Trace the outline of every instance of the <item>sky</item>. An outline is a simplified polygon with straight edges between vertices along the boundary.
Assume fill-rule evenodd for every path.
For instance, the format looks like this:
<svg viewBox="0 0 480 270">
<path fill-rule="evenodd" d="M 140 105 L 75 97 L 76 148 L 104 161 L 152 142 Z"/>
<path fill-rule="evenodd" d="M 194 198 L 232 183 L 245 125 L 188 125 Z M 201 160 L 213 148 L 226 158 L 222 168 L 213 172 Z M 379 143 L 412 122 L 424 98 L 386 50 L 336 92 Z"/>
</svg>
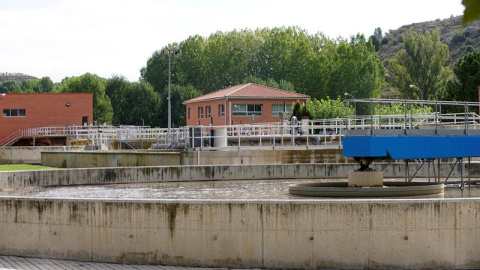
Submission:
<svg viewBox="0 0 480 270">
<path fill-rule="evenodd" d="M 347 38 L 358 33 L 368 36 L 372 35 L 376 27 L 380 27 L 384 33 L 408 24 L 446 18 L 463 14 L 464 7 L 459 0 L 298 0 L 294 1 L 278 0 L 134 0 L 0 0 L 0 73 L 23 73 L 40 78 L 48 76 L 55 82 L 59 82 L 66 77 L 80 76 L 88 72 L 104 78 L 110 78 L 114 75 L 124 76 L 130 81 L 138 81 L 141 69 L 154 52 L 169 44 L 182 41 L 196 34 L 206 37 L 218 31 L 227 32 L 236 29 L 246 29 L 269 28 L 285 26 L 298 26 L 312 34 L 321 32 L 331 38 L 343 37 Z"/>
</svg>

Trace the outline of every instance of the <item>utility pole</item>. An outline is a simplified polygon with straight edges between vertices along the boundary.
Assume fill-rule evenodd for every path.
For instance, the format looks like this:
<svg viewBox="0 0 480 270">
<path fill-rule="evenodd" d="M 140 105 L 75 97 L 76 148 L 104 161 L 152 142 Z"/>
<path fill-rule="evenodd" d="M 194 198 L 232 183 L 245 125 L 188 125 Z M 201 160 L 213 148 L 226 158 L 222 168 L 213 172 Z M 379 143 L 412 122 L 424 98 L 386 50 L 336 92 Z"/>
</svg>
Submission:
<svg viewBox="0 0 480 270">
<path fill-rule="evenodd" d="M 168 98 L 167 96 L 168 104 L 168 131 L 170 134 L 171 128 L 171 55 L 174 54 L 179 54 L 180 52 L 179 50 L 173 49 L 167 49 L 161 52 L 164 53 L 168 53 Z"/>
</svg>

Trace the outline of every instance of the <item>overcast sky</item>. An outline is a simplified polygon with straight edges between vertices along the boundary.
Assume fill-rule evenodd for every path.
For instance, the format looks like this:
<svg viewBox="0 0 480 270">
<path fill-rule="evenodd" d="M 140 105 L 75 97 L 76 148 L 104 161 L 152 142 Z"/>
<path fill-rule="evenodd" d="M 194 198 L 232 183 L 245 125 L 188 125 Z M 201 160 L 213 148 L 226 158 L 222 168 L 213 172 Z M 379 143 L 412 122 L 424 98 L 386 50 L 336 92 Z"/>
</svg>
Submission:
<svg viewBox="0 0 480 270">
<path fill-rule="evenodd" d="M 0 72 L 23 73 L 40 78 L 48 75 L 56 83 L 66 77 L 79 76 L 88 72 L 107 78 L 115 74 L 124 76 L 131 81 L 137 81 L 140 75 L 139 70 L 144 67 L 152 53 L 170 43 L 181 42 L 190 36 L 198 34 L 206 37 L 217 31 L 229 31 L 236 29 L 290 26 L 298 26 L 312 34 L 322 32 L 331 38 L 346 37 L 360 33 L 370 36 L 376 27 L 381 27 L 384 33 L 404 25 L 462 15 L 464 8 L 460 0 L 300 0 L 293 1 L 278 0 L 129 0 L 0 0 Z"/>
</svg>

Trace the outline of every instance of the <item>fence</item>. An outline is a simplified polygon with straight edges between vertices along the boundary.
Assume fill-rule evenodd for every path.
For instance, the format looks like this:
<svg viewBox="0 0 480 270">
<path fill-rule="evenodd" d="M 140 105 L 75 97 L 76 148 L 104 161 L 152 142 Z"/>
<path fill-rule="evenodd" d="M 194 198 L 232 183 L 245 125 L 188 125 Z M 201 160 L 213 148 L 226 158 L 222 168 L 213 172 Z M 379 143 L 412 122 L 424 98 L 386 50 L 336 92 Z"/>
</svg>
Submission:
<svg viewBox="0 0 480 270">
<path fill-rule="evenodd" d="M 214 150 L 248 148 L 259 149 L 320 148 L 341 148 L 343 136 L 348 132 L 354 135 L 356 130 L 367 130 L 373 135 L 374 130 L 447 129 L 475 130 L 479 129 L 480 117 L 475 113 L 469 111 L 469 107 L 474 106 L 478 107 L 478 103 L 469 102 L 401 100 L 359 99 L 345 101 L 347 102 L 370 103 L 372 107 L 379 104 L 398 103 L 404 104 L 404 114 L 390 115 L 348 115 L 344 118 L 313 120 L 285 121 L 272 123 L 214 126 L 191 126 L 171 129 L 163 128 L 152 128 L 140 126 L 87 126 L 42 127 L 17 131 L 0 142 L 0 147 L 14 143 L 17 139 L 26 137 L 33 138 L 43 136 L 65 136 L 74 141 L 83 141 L 95 146 L 110 145 L 114 142 L 129 143 L 147 141 L 154 143 L 152 149 L 177 149 Z M 435 108 L 434 112 L 426 114 L 414 114 L 411 109 L 413 105 L 421 104 Z M 464 112 L 442 114 L 441 110 L 442 106 L 457 106 Z"/>
</svg>

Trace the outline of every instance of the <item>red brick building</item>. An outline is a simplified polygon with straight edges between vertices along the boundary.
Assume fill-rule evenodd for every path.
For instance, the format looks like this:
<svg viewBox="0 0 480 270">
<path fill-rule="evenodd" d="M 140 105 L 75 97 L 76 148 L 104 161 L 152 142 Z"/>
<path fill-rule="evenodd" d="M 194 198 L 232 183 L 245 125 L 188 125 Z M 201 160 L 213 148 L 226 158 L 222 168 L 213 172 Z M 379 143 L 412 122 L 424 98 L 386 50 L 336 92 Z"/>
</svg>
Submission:
<svg viewBox="0 0 480 270">
<path fill-rule="evenodd" d="M 187 125 L 215 125 L 213 126 L 226 125 L 261 123 L 276 122 L 280 121 L 280 113 L 285 112 L 290 116 L 292 104 L 298 100 L 304 104 L 310 97 L 306 95 L 295 93 L 251 83 L 240 84 L 182 102 L 186 105 L 186 113 Z"/>
<path fill-rule="evenodd" d="M 92 124 L 93 120 L 93 93 L 8 93 L 6 94 L 0 94 L 0 111 L 2 115 L 0 118 L 0 147 L 8 136 L 19 130 L 38 127 L 61 126 L 74 125 L 79 126 Z"/>
</svg>

